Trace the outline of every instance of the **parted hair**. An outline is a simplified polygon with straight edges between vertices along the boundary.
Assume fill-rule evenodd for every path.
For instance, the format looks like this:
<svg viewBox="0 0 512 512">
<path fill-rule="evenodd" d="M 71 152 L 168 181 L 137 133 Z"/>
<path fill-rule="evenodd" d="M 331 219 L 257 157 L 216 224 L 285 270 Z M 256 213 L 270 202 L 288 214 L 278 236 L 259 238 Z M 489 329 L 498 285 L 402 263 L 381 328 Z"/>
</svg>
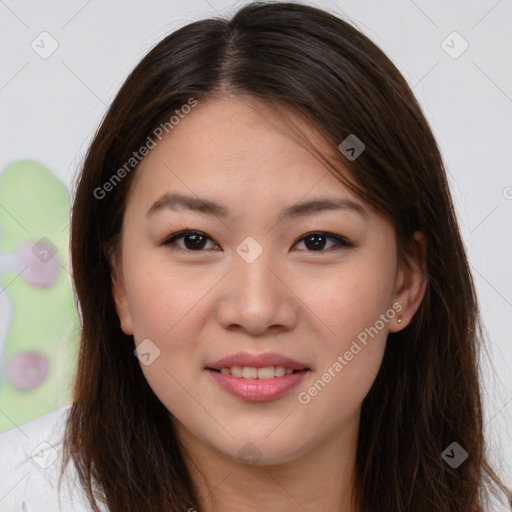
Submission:
<svg viewBox="0 0 512 512">
<path fill-rule="evenodd" d="M 127 77 L 104 117 L 88 149 L 76 181 L 72 209 L 70 246 L 74 287 L 81 319 L 81 334 L 78 367 L 66 429 L 64 451 L 66 464 L 74 464 L 94 512 L 105 506 L 112 512 L 185 512 L 202 508 L 184 461 L 182 447 L 169 421 L 169 412 L 151 390 L 134 355 L 134 339 L 121 331 L 112 296 L 109 251 L 118 246 L 127 194 L 137 168 L 132 169 L 103 200 L 93 192 L 122 167 L 153 131 L 191 98 L 200 100 L 227 93 L 260 98 L 282 109 L 290 108 L 306 117 L 338 155 L 339 163 L 349 172 L 338 172 L 334 162 L 331 173 L 391 220 L 396 231 L 399 258 L 410 257 L 410 240 L 416 229 L 425 233 L 427 244 L 427 288 L 420 306 L 407 328 L 389 335 L 380 371 L 362 404 L 354 484 L 354 507 L 359 512 L 484 512 L 489 495 L 512 495 L 487 462 L 487 447 L 483 434 L 480 353 L 484 341 L 474 285 L 457 222 L 441 155 L 429 124 L 405 79 L 386 55 L 349 22 L 316 7 L 293 3 L 256 2 L 243 6 L 228 19 L 214 18 L 197 21 L 178 29 L 154 46 Z M 365 143 L 365 152 L 351 162 L 336 148 L 351 133 Z M 469 455 L 456 470 L 446 463 L 440 454 L 455 440 Z"/>
</svg>

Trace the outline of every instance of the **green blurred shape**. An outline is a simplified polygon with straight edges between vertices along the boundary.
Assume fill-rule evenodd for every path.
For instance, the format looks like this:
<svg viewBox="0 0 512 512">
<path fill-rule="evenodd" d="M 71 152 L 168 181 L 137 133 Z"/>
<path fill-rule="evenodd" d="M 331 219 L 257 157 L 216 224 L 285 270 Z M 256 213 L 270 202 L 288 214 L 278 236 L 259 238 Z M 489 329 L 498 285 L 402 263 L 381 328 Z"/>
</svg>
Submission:
<svg viewBox="0 0 512 512">
<path fill-rule="evenodd" d="M 47 357 L 50 363 L 49 375 L 40 386 L 28 391 L 17 390 L 7 379 L 6 370 L 0 385 L 0 432 L 13 428 L 70 403 L 73 379 L 75 375 L 79 338 L 79 321 L 75 306 L 71 280 L 68 267 L 69 217 L 68 191 L 62 182 L 44 166 L 35 161 L 26 160 L 11 164 L 0 176 L 0 252 L 5 253 L 14 253 L 24 244 L 33 244 L 45 236 L 57 247 L 61 270 L 55 283 L 49 288 L 33 287 L 14 271 L 0 274 L 0 292 L 8 294 L 13 306 L 13 314 L 4 347 L 5 370 L 11 357 L 23 351 L 36 351 Z"/>
</svg>

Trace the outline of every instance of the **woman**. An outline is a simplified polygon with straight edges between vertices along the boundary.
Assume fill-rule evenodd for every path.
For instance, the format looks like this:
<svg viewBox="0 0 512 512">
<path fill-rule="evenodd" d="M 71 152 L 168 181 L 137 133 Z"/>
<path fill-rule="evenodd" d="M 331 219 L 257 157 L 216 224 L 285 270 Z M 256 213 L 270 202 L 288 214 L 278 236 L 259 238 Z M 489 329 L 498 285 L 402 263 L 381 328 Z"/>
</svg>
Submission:
<svg viewBox="0 0 512 512">
<path fill-rule="evenodd" d="M 488 510 L 492 500 L 510 500 L 511 494 L 486 462 L 478 365 L 481 337 L 476 297 L 438 146 L 414 96 L 395 66 L 371 41 L 347 23 L 319 9 L 291 3 L 256 3 L 241 8 L 230 21 L 211 19 L 189 24 L 165 38 L 140 62 L 119 91 L 90 146 L 76 188 L 70 231 L 73 274 L 83 325 L 74 400 L 67 412 L 63 468 L 76 470 L 90 510 L 130 511 L 299 510 L 419 512 Z"/>
</svg>

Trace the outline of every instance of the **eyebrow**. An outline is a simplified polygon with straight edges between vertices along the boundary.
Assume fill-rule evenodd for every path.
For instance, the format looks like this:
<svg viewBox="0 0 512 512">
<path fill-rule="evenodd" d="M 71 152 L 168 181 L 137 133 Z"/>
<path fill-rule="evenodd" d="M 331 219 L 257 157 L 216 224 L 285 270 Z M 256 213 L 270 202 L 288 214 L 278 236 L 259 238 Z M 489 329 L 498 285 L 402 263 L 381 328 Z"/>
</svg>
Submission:
<svg viewBox="0 0 512 512">
<path fill-rule="evenodd" d="M 157 212 L 163 210 L 181 210 L 185 209 L 205 214 L 227 218 L 231 216 L 229 209 L 213 201 L 202 198 L 192 197 L 177 193 L 165 193 L 158 199 L 153 204 L 146 213 L 148 217 Z M 279 215 L 278 220 L 280 221 L 286 218 L 305 217 L 322 211 L 345 210 L 357 213 L 369 220 L 368 212 L 363 206 L 358 203 L 347 198 L 326 197 L 322 198 L 316 198 L 306 202 L 297 203 L 282 210 Z"/>
</svg>

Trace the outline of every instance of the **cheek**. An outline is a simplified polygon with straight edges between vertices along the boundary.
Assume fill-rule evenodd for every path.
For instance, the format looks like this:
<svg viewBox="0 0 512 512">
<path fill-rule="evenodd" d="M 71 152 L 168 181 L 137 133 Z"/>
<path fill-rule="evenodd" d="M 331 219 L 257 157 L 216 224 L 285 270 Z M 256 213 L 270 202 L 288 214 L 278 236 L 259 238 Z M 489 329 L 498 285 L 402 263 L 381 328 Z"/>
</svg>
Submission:
<svg viewBox="0 0 512 512">
<path fill-rule="evenodd" d="M 169 339 L 175 331 L 180 329 L 185 324 L 190 325 L 190 318 L 194 316 L 194 309 L 196 305 L 208 290 L 208 285 L 197 270 L 191 269 L 184 270 L 172 265 L 164 251 L 146 250 L 134 247 L 132 251 L 127 243 L 124 261 L 126 288 L 130 311 L 134 327 L 134 335 L 136 340 L 153 337 L 163 343 Z"/>
<path fill-rule="evenodd" d="M 191 375 L 197 371 L 193 366 L 197 358 L 196 353 L 199 347 L 201 320 L 198 316 L 200 309 L 199 297 L 189 290 L 182 289 L 187 282 L 178 276 L 169 274 L 162 274 L 154 267 L 132 276 L 130 294 L 130 308 L 132 312 L 134 335 L 137 345 L 151 341 L 149 352 L 155 351 L 150 364 L 145 364 L 141 357 L 141 368 L 148 383 L 157 397 L 171 411 L 187 411 L 190 406 L 190 395 L 186 391 L 189 387 Z"/>
<path fill-rule="evenodd" d="M 389 308 L 390 280 L 366 268 L 364 272 L 353 268 L 351 272 L 331 281 L 323 287 L 323 293 L 319 293 L 311 298 L 311 303 L 317 312 L 322 324 L 329 327 L 322 330 L 324 335 L 319 337 L 317 352 L 320 363 L 316 369 L 314 377 L 298 391 L 297 398 L 301 408 L 304 428 L 313 430 L 319 428 L 317 418 L 324 418 L 323 428 L 334 430 L 354 417 L 372 386 L 381 366 L 387 339 L 389 322 L 392 318 Z M 381 314 L 386 318 L 383 322 Z"/>
<path fill-rule="evenodd" d="M 319 337 L 318 354 L 321 360 L 313 387 L 301 389 L 306 393 L 302 402 L 316 402 L 316 407 L 333 407 L 334 415 L 342 415 L 358 406 L 369 390 L 379 370 L 384 353 L 390 322 L 395 314 L 390 305 L 394 281 L 394 261 L 391 256 L 382 254 L 379 262 L 369 258 L 356 260 L 323 280 L 313 280 L 304 286 L 305 295 L 309 297 L 307 304 L 314 311 L 322 326 L 323 335 Z"/>
<path fill-rule="evenodd" d="M 394 284 L 393 260 L 383 255 L 381 262 L 374 261 L 374 257 L 354 258 L 346 265 L 312 277 L 308 275 L 302 279 L 302 294 L 308 307 L 313 311 L 324 326 L 328 339 L 332 340 L 338 348 L 354 338 L 361 332 L 373 325 L 390 307 L 390 300 L 392 296 Z"/>
<path fill-rule="evenodd" d="M 136 250 L 130 251 L 128 245 L 124 262 L 126 288 L 136 344 L 146 343 L 152 355 L 150 364 L 145 365 L 141 358 L 141 367 L 145 376 L 153 390 L 163 402 L 171 396 L 176 404 L 188 398 L 179 384 L 185 382 L 190 376 L 193 363 L 197 363 L 195 354 L 200 347 L 201 333 L 205 320 L 204 305 L 204 297 L 212 286 L 211 277 L 194 276 L 194 269 L 186 270 L 173 268 L 164 257 Z M 151 340 L 151 345 L 146 340 Z"/>
</svg>

